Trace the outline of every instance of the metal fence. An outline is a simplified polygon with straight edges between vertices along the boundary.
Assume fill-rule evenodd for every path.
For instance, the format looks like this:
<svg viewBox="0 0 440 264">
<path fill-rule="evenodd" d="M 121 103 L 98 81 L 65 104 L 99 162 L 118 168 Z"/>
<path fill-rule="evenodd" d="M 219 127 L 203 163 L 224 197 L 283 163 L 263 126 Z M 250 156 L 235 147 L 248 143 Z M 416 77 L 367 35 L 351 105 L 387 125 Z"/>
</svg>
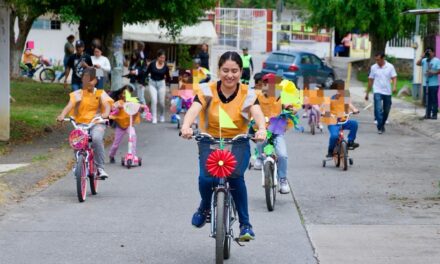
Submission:
<svg viewBox="0 0 440 264">
<path fill-rule="evenodd" d="M 218 44 L 220 45 L 233 47 L 237 49 L 241 49 L 247 47 L 249 50 L 254 51 L 262 52 L 266 50 L 267 34 L 267 11 L 264 9 L 253 9 L 231 8 L 216 8 L 215 13 L 215 24 L 218 37 Z"/>
</svg>

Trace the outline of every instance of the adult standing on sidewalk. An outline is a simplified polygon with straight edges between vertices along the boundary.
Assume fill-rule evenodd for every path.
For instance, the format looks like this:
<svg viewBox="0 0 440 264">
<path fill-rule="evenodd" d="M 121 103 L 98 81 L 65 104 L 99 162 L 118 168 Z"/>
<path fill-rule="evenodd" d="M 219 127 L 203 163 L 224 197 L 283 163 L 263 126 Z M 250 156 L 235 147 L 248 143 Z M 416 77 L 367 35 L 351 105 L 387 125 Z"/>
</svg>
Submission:
<svg viewBox="0 0 440 264">
<path fill-rule="evenodd" d="M 64 71 L 67 67 L 67 64 L 70 57 L 70 56 L 74 54 L 75 50 L 73 43 L 75 39 L 74 35 L 70 35 L 67 37 L 67 41 L 64 46 L 64 57 L 63 61 Z M 58 78 L 58 82 L 59 81 L 65 76 L 65 72 L 63 71 Z"/>
<path fill-rule="evenodd" d="M 424 119 L 437 119 L 438 107 L 438 93 L 439 85 L 438 76 L 440 73 L 440 59 L 436 58 L 434 52 L 432 48 L 427 48 L 423 57 L 417 61 L 417 66 L 422 66 L 423 78 L 423 93 L 424 99 L 426 103 L 426 111 Z"/>
<path fill-rule="evenodd" d="M 104 85 L 104 80 L 105 78 L 111 70 L 111 65 L 107 57 L 106 57 L 102 55 L 102 51 L 100 46 L 96 46 L 93 51 L 94 55 L 94 56 L 91 57 L 93 63 L 93 67 L 96 68 L 96 75 L 98 82 L 96 86 L 97 89 L 103 89 Z"/>
<path fill-rule="evenodd" d="M 372 65 L 370 71 L 369 77 L 368 86 L 365 98 L 368 102 L 369 97 L 369 93 L 373 86 L 374 100 L 374 111 L 375 117 L 377 124 L 378 133 L 381 134 L 385 132 L 385 124 L 387 120 L 391 107 L 392 101 L 392 93 L 395 93 L 397 90 L 397 74 L 393 65 L 385 60 L 385 54 L 381 52 L 375 55 L 376 64 Z M 391 80 L 393 84 L 393 88 L 391 90 Z"/>
<path fill-rule="evenodd" d="M 71 69 L 73 70 L 72 77 L 72 91 L 78 90 L 82 88 L 82 78 L 83 72 L 86 68 L 94 66 L 90 56 L 84 52 L 85 46 L 83 41 L 77 40 L 75 43 L 76 53 L 70 56 L 66 67 L 65 72 L 64 88 L 67 88 L 67 81 Z"/>
<path fill-rule="evenodd" d="M 251 71 L 253 72 L 254 67 L 253 64 L 252 58 L 250 54 L 248 54 L 248 48 L 246 47 L 244 48 L 243 49 L 243 54 L 241 57 L 243 64 L 243 71 L 241 81 L 242 79 L 242 83 L 246 84 L 250 84 L 249 83 L 251 76 Z"/>
<path fill-rule="evenodd" d="M 149 90 L 151 98 L 152 123 L 155 124 L 157 123 L 157 104 L 159 103 L 161 109 L 160 118 L 160 122 L 165 122 L 165 103 L 166 85 L 166 81 L 170 81 L 169 67 L 166 64 L 166 56 L 164 50 L 160 49 L 157 54 L 157 58 L 149 64 L 147 69 L 146 76 L 150 75 L 149 82 Z"/>
</svg>

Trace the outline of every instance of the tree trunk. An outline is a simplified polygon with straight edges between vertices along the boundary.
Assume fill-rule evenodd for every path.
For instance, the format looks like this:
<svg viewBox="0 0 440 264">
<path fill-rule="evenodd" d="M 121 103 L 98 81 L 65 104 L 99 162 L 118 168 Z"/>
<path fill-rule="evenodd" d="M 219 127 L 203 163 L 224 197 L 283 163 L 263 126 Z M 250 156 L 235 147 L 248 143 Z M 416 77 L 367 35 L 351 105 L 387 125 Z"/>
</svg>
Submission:
<svg viewBox="0 0 440 264">
<path fill-rule="evenodd" d="M 370 34 L 371 47 L 370 66 L 374 64 L 375 62 L 375 55 L 382 52 L 383 53 L 385 53 L 386 45 L 386 44 L 388 40 L 384 39 L 372 34 Z"/>
<path fill-rule="evenodd" d="M 10 38 L 10 69 L 11 77 L 15 77 L 15 78 L 20 76 L 20 67 L 19 67 L 22 55 L 26 42 L 27 37 L 31 29 L 34 20 L 38 17 L 34 16 L 25 16 L 18 14 L 13 10 L 11 13 Z M 17 39 L 15 41 L 15 33 L 14 26 L 16 18 L 18 18 L 18 24 L 19 30 Z"/>
<path fill-rule="evenodd" d="M 111 78 L 111 90 L 114 91 L 119 89 L 122 87 L 123 63 L 123 41 L 122 37 L 123 25 L 122 17 L 123 13 L 122 8 L 122 3 L 120 3 L 121 7 L 119 8 L 114 8 L 113 23 L 111 54 L 109 57 L 109 59 L 112 65 Z"/>
</svg>

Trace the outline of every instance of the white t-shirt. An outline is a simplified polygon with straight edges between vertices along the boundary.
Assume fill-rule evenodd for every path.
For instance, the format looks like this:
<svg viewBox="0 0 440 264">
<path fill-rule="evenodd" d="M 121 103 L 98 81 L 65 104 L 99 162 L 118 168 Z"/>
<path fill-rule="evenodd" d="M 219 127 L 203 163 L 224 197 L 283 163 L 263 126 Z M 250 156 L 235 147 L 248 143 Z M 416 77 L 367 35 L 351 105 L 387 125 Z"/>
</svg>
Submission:
<svg viewBox="0 0 440 264">
<path fill-rule="evenodd" d="M 385 95 L 390 95 L 392 94 L 391 83 L 391 79 L 397 76 L 394 66 L 386 61 L 383 67 L 380 67 L 377 63 L 372 66 L 370 70 L 369 79 L 374 79 L 373 86 L 373 92 Z"/>
<path fill-rule="evenodd" d="M 96 75 L 99 79 L 100 78 L 104 76 L 104 73 L 109 73 L 111 69 L 111 66 L 109 61 L 107 57 L 103 56 L 97 57 L 93 56 L 91 57 L 93 65 L 100 65 L 100 68 L 96 68 Z"/>
</svg>

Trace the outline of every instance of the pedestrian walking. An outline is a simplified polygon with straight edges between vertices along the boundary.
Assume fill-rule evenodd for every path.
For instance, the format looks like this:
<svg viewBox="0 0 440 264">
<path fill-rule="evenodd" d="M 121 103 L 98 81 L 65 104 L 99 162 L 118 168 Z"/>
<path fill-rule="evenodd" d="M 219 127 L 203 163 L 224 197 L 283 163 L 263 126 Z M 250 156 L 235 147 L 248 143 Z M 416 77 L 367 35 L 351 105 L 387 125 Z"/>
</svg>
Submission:
<svg viewBox="0 0 440 264">
<path fill-rule="evenodd" d="M 199 53 L 197 57 L 200 59 L 200 66 L 209 70 L 209 59 L 208 46 L 205 42 L 201 47 L 201 51 Z"/>
<path fill-rule="evenodd" d="M 241 79 L 242 83 L 246 84 L 250 84 L 249 83 L 251 76 L 251 72 L 253 72 L 254 67 L 251 55 L 248 52 L 248 48 L 246 47 L 244 48 L 243 49 L 243 54 L 241 57 L 243 64 L 243 71 Z"/>
<path fill-rule="evenodd" d="M 82 88 L 82 82 L 81 78 L 85 69 L 93 66 L 92 60 L 90 56 L 84 52 L 85 46 L 83 40 L 76 40 L 75 45 L 76 53 L 70 56 L 66 66 L 65 73 L 64 88 L 67 88 L 67 81 L 71 68 L 73 72 L 72 75 L 72 81 L 71 83 L 72 91 L 78 90 Z"/>
<path fill-rule="evenodd" d="M 103 89 L 104 85 L 104 81 L 106 77 L 107 77 L 111 70 L 111 65 L 107 57 L 103 56 L 102 53 L 101 47 L 96 46 L 98 47 L 95 47 L 93 52 L 94 56 L 91 57 L 94 69 L 95 67 L 96 69 L 96 75 L 98 82 L 96 86 L 97 89 Z"/>
<path fill-rule="evenodd" d="M 397 92 L 397 74 L 393 65 L 385 60 L 385 54 L 381 52 L 381 53 L 376 54 L 375 58 L 376 62 L 375 64 L 371 66 L 369 77 L 368 86 L 365 98 L 368 102 L 370 89 L 373 88 L 374 98 L 374 111 L 375 119 L 377 123 L 378 134 L 381 134 L 385 132 L 385 125 L 388 118 L 392 103 L 392 93 Z M 391 88 L 391 81 L 393 85 L 393 88 Z"/>
<path fill-rule="evenodd" d="M 157 58 L 149 64 L 146 72 L 146 76 L 150 75 L 149 78 L 149 90 L 151 98 L 152 123 L 155 124 L 157 123 L 157 104 L 159 103 L 161 109 L 159 120 L 161 122 L 165 122 L 165 101 L 166 85 L 166 81 L 169 82 L 170 80 L 169 68 L 166 64 L 166 56 L 164 50 L 160 49 L 157 53 Z"/>
<path fill-rule="evenodd" d="M 71 55 L 73 55 L 75 51 L 75 48 L 73 44 L 75 39 L 74 35 L 70 35 L 67 37 L 67 41 L 64 46 L 64 55 L 63 62 L 64 70 L 59 76 L 57 80 L 60 81 L 65 75 L 65 69 L 66 71 L 68 61 Z"/>
<path fill-rule="evenodd" d="M 425 103 L 426 107 L 426 111 L 425 115 L 422 119 L 432 119 L 436 120 L 438 111 L 438 97 L 439 83 L 438 76 L 440 73 L 440 59 L 436 57 L 432 48 L 427 48 L 425 51 L 424 56 L 417 61 L 417 66 L 422 66 L 423 78 L 422 82 L 423 86 L 423 96 Z"/>
<path fill-rule="evenodd" d="M 145 87 L 146 71 L 147 67 L 146 63 L 141 57 L 141 55 L 139 51 L 135 51 L 132 55 L 130 60 L 129 69 L 129 74 L 130 82 L 134 87 L 136 91 L 137 96 L 140 103 L 145 105 L 146 104 L 145 97 Z"/>
</svg>

